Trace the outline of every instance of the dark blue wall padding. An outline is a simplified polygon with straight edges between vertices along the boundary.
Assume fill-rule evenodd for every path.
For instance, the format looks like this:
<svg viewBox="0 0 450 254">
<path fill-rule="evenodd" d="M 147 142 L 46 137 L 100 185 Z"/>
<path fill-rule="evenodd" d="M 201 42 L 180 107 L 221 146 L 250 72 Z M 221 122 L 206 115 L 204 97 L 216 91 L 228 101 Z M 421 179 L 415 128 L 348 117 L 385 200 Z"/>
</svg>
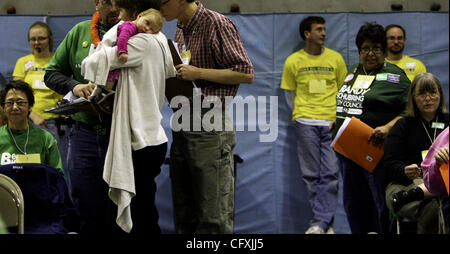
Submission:
<svg viewBox="0 0 450 254">
<path fill-rule="evenodd" d="M 236 119 L 235 128 L 243 127 L 245 131 L 237 131 L 237 144 L 234 152 L 242 157 L 244 162 L 238 165 L 236 170 L 235 213 L 235 233 L 304 233 L 312 216 L 297 160 L 294 127 L 290 120 L 291 112 L 286 103 L 283 91 L 279 88 L 285 59 L 291 54 L 305 45 L 298 33 L 299 22 L 305 17 L 311 15 L 320 15 L 326 19 L 327 38 L 326 46 L 341 53 L 348 67 L 358 61 L 357 49 L 354 40 L 359 27 L 365 22 L 375 21 L 384 26 L 393 23 L 402 25 L 407 30 L 407 42 L 405 53 L 423 61 L 428 71 L 438 76 L 444 87 L 447 99 L 449 80 L 448 70 L 449 62 L 449 13 L 408 12 L 394 13 L 300 13 L 278 14 L 232 14 L 228 15 L 236 24 L 255 69 L 256 74 L 254 83 L 241 85 L 238 94 L 243 98 L 250 96 L 264 96 L 268 102 L 270 96 L 276 96 L 278 100 L 277 110 L 278 116 L 278 136 L 274 142 L 265 143 L 259 141 L 260 135 L 266 132 L 248 130 L 248 126 L 253 124 L 258 119 L 253 111 L 246 110 L 244 121 Z M 60 43 L 69 29 L 78 22 L 91 18 L 86 15 L 78 16 L 0 16 L 1 37 L 0 42 L 4 49 L 0 51 L 0 72 L 10 80 L 16 59 L 29 53 L 29 46 L 26 40 L 26 31 L 33 22 L 39 20 L 48 22 L 53 30 L 56 46 Z M 171 185 L 168 166 L 164 165 L 158 179 L 157 204 L 160 216 L 160 225 L 164 233 L 174 233 L 173 210 L 171 195 Z M 350 233 L 342 204 L 342 183 L 340 183 L 339 203 L 335 220 L 336 233 Z M 169 145 L 172 139 L 169 122 L 172 111 L 165 105 L 163 109 L 163 125 L 169 138 Z M 176 27 L 175 21 L 165 23 L 163 31 L 168 38 L 173 38 Z M 268 104 L 266 120 L 274 111 L 270 112 Z"/>
</svg>

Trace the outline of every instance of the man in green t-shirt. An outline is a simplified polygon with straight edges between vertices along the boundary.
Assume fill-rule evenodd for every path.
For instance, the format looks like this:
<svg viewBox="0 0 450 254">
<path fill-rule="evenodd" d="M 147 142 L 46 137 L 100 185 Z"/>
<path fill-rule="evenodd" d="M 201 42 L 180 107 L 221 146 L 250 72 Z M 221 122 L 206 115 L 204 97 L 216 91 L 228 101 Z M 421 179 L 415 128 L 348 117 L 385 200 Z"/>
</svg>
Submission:
<svg viewBox="0 0 450 254">
<path fill-rule="evenodd" d="M 292 120 L 295 124 L 297 139 L 298 157 L 303 180 L 307 187 L 309 201 L 313 212 L 313 219 L 310 226 L 306 232 L 308 234 L 334 233 L 333 224 L 338 198 L 338 167 L 335 154 L 331 147 L 331 133 L 329 129 L 330 123 L 336 119 L 336 95 L 345 78 L 347 71 L 346 65 L 342 57 L 339 53 L 323 46 L 326 36 L 325 21 L 322 17 L 311 16 L 304 19 L 300 24 L 300 34 L 306 43 L 305 48 L 294 53 L 287 58 L 282 75 L 281 88 L 285 89 L 289 105 L 293 97 L 293 113 Z"/>
<path fill-rule="evenodd" d="M 81 217 L 81 226 L 80 233 L 113 233 L 122 231 L 115 222 L 116 208 L 108 196 L 108 186 L 103 179 L 103 167 L 109 139 L 110 121 L 106 118 L 86 112 L 79 112 L 70 116 L 74 122 L 70 131 L 68 141 L 67 165 L 70 176 L 70 191 L 73 202 Z M 96 46 L 106 32 L 118 22 L 119 10 L 108 0 L 95 0 L 96 11 L 91 20 L 80 22 L 71 29 L 57 49 L 53 58 L 47 67 L 44 79 L 46 85 L 51 89 L 61 94 L 72 92 L 75 96 L 88 98 L 95 87 L 86 81 L 81 74 L 81 62 L 89 53 L 90 48 Z"/>
</svg>

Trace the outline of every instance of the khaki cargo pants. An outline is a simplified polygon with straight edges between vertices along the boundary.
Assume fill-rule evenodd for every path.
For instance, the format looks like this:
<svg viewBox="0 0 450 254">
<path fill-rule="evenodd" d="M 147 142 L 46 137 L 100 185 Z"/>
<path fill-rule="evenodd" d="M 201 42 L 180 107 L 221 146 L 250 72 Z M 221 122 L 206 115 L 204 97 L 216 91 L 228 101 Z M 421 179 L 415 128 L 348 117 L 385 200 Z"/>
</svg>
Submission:
<svg viewBox="0 0 450 254">
<path fill-rule="evenodd" d="M 173 140 L 170 151 L 170 176 L 172 183 L 172 191 L 175 215 L 175 221 L 178 232 L 184 234 L 190 234 L 194 233 L 203 234 L 217 233 L 222 234 L 233 234 L 234 198 L 234 172 L 233 149 L 236 143 L 236 136 L 235 131 L 202 131 L 173 131 Z M 221 122 L 229 121 L 228 114 L 224 113 Z"/>
</svg>

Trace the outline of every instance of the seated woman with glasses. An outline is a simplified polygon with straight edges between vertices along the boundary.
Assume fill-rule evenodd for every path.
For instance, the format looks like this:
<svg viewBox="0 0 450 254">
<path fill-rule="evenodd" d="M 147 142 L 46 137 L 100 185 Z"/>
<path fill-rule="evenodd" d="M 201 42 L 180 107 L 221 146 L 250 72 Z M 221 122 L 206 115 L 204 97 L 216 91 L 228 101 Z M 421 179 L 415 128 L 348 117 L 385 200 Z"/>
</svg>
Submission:
<svg viewBox="0 0 450 254">
<path fill-rule="evenodd" d="M 382 145 L 390 129 L 401 116 L 405 114 L 408 91 L 411 83 L 403 70 L 392 64 L 385 62 L 386 39 L 384 29 L 381 25 L 374 23 L 365 23 L 359 30 L 355 41 L 358 49 L 360 62 L 349 68 L 349 73 L 337 95 L 337 116 L 335 125 L 333 129 L 333 138 L 346 117 L 355 117 L 374 129 L 368 141 L 378 146 Z M 343 179 L 343 201 L 352 234 L 363 234 L 371 232 L 387 233 L 389 222 L 388 211 L 384 201 L 386 187 L 383 168 L 379 164 L 372 173 L 371 173 L 344 156 L 338 154 L 338 161 Z M 353 147 L 358 148 L 357 142 Z"/>
<path fill-rule="evenodd" d="M 47 131 L 36 126 L 28 121 L 28 117 L 32 110 L 35 100 L 32 88 L 26 83 L 22 81 L 10 81 L 0 92 L 0 98 L 1 106 L 7 118 L 7 122 L 4 126 L 0 127 L 0 154 L 1 158 L 0 165 L 15 163 L 40 163 L 49 165 L 57 169 L 62 173 L 62 163 L 59 151 L 55 139 L 52 134 Z"/>
<path fill-rule="evenodd" d="M 390 131 L 385 143 L 384 167 L 387 173 L 389 185 L 386 189 L 386 202 L 391 212 L 399 216 L 410 220 L 417 221 L 417 233 L 438 234 L 438 221 L 439 203 L 430 193 L 424 184 L 420 167 L 422 161 L 436 138 L 449 124 L 449 116 L 446 112 L 445 97 L 440 81 L 432 73 L 424 73 L 419 75 L 413 80 L 408 97 L 407 116 L 399 120 Z"/>
</svg>

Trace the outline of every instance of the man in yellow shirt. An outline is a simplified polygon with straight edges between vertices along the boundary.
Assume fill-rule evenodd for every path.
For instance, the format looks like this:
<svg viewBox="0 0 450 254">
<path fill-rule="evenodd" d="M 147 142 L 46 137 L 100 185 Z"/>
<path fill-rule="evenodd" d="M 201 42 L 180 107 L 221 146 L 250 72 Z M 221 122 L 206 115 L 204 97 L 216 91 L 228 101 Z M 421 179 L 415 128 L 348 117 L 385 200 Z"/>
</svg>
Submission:
<svg viewBox="0 0 450 254">
<path fill-rule="evenodd" d="M 403 27 L 399 25 L 395 24 L 387 25 L 385 29 L 386 34 L 387 44 L 387 56 L 385 60 L 390 63 L 394 64 L 398 66 L 404 70 L 411 82 L 413 81 L 416 76 L 422 73 L 426 73 L 426 68 L 424 64 L 420 60 L 412 58 L 408 56 L 403 54 L 406 42 L 406 33 Z"/>
<path fill-rule="evenodd" d="M 309 201 L 313 212 L 313 217 L 310 227 L 305 233 L 309 234 L 334 233 L 333 224 L 338 198 L 338 166 L 335 154 L 331 147 L 331 133 L 329 129 L 329 124 L 336 119 L 336 94 L 343 83 L 347 73 L 346 65 L 342 57 L 339 53 L 323 46 L 326 35 L 325 20 L 321 17 L 311 16 L 304 19 L 300 24 L 300 34 L 306 43 L 305 48 L 294 53 L 286 59 L 280 88 L 285 89 L 289 105 L 293 97 L 293 115 L 292 120 L 295 124 L 297 139 L 297 146 L 299 162 L 303 180 L 307 188 Z"/>
</svg>

